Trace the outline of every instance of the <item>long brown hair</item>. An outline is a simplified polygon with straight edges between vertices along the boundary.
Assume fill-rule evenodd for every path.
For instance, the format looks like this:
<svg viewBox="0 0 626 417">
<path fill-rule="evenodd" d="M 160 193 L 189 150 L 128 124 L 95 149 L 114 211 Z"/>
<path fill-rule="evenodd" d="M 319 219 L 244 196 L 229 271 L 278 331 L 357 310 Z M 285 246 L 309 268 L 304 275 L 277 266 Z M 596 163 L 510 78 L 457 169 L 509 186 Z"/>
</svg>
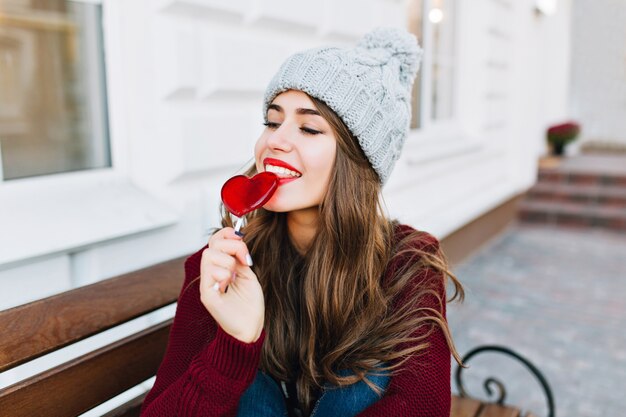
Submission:
<svg viewBox="0 0 626 417">
<path fill-rule="evenodd" d="M 370 165 L 356 139 L 338 116 L 322 101 L 310 97 L 317 109 L 333 128 L 337 141 L 336 159 L 328 190 L 319 208 L 318 232 L 305 255 L 300 255 L 290 240 L 285 214 L 260 209 L 248 216 L 244 239 L 254 259 L 254 269 L 264 290 L 266 313 L 265 327 L 266 336 L 261 357 L 261 369 L 280 379 L 295 381 L 302 408 L 309 414 L 315 396 L 325 381 L 340 386 L 352 384 L 362 380 L 380 393 L 379 389 L 368 380 L 365 374 L 370 372 L 397 371 L 408 358 L 427 347 L 423 340 L 437 325 L 442 329 L 454 358 L 460 363 L 447 323 L 441 313 L 445 299 L 445 277 L 449 276 L 454 286 L 453 299 L 465 296 L 461 284 L 448 268 L 447 260 L 440 248 L 420 248 L 415 243 L 424 232 L 415 231 L 397 241 L 394 232 L 396 224 L 385 216 L 380 197 L 381 186 L 377 175 Z M 428 269 L 434 272 L 434 278 L 415 288 L 415 277 Z M 402 259 L 390 280 L 383 281 L 387 268 Z M 427 307 L 418 300 L 429 296 L 436 300 L 437 308 Z M 232 218 L 223 208 L 222 226 L 232 226 Z M 396 306 L 399 296 L 406 297 L 409 287 L 409 302 Z M 337 372 L 342 369 L 353 370 L 352 376 L 340 376 Z M 415 336 L 419 327 L 424 325 L 427 331 Z M 253 164 L 246 174 L 252 175 L 257 172 Z"/>
</svg>

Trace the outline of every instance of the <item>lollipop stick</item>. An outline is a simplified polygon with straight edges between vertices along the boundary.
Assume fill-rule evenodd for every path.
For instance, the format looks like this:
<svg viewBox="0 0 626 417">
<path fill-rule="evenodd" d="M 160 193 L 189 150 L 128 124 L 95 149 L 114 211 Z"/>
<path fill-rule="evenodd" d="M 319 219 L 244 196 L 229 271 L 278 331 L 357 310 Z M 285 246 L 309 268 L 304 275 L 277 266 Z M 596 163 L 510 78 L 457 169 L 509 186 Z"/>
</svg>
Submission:
<svg viewBox="0 0 626 417">
<path fill-rule="evenodd" d="M 235 228 L 234 227 L 235 232 L 239 232 L 243 223 L 243 218 L 244 218 L 243 216 L 239 218 L 238 219 L 236 223 Z"/>
<path fill-rule="evenodd" d="M 243 223 L 243 220 L 244 216 L 240 217 L 239 217 L 237 221 L 234 229 L 235 231 L 235 233 L 239 233 Z M 217 281 L 212 288 L 217 292 L 219 292 L 219 284 Z M 228 286 L 226 286 L 224 292 L 225 293 L 227 292 L 228 288 Z"/>
</svg>

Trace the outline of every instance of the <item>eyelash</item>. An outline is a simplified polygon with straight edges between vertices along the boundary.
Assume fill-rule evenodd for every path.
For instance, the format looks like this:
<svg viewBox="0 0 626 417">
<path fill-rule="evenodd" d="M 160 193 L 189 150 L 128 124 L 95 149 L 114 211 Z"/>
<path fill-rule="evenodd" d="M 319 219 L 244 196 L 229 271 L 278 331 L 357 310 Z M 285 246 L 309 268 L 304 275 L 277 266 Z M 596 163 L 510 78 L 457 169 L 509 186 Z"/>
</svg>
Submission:
<svg viewBox="0 0 626 417">
<path fill-rule="evenodd" d="M 299 128 L 303 131 L 303 133 L 311 135 L 316 135 L 322 133 L 322 132 L 311 129 L 304 127 L 303 128 Z M 263 125 L 270 129 L 276 129 L 279 125 L 278 123 L 270 122 L 265 122 L 267 123 L 263 123 Z"/>
</svg>

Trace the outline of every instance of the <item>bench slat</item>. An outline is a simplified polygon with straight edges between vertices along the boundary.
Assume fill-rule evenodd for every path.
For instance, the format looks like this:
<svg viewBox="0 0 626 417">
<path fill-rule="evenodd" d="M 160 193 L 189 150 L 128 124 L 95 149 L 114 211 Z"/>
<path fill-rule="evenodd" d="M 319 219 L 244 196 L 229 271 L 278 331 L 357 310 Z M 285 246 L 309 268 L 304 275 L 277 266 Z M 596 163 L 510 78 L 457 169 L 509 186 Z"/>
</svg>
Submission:
<svg viewBox="0 0 626 417">
<path fill-rule="evenodd" d="M 452 396 L 451 411 L 451 417 L 474 417 L 478 416 L 482 406 L 481 402 L 473 398 L 459 397 L 455 395 Z"/>
<path fill-rule="evenodd" d="M 139 417 L 142 403 L 147 395 L 147 392 L 138 396 L 122 405 L 111 411 L 101 416 L 103 417 Z"/>
<path fill-rule="evenodd" d="M 176 301 L 183 281 L 183 268 L 184 258 L 179 258 L 113 278 L 0 312 L 0 373 L 23 363 L 150 312 Z"/>
<path fill-rule="evenodd" d="M 503 406 L 495 404 L 485 404 L 480 413 L 477 417 L 520 417 L 521 410 L 508 406 Z"/>
<path fill-rule="evenodd" d="M 30 417 L 34 416 L 61 417 L 77 416 L 150 378 L 156 373 L 165 352 L 171 323 L 171 319 L 119 341 L 20 382 L 0 391 L 0 410 L 13 417 Z"/>
</svg>

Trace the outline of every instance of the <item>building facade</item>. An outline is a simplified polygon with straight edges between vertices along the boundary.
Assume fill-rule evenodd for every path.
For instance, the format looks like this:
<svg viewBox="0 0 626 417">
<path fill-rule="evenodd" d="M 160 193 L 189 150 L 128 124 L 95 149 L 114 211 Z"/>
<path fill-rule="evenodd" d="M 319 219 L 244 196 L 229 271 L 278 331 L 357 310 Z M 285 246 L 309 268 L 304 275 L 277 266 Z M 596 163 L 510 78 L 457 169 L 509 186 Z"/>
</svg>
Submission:
<svg viewBox="0 0 626 417">
<path fill-rule="evenodd" d="M 59 1 L 43 8 L 36 1 L 12 0 L 0 12 L 0 145 L 2 156 L 0 183 L 0 310 L 193 252 L 207 241 L 210 228 L 218 226 L 219 189 L 225 180 L 251 162 L 253 145 L 262 130 L 261 100 L 266 85 L 284 59 L 297 50 L 324 45 L 351 46 L 369 29 L 384 25 L 404 27 L 415 32 L 426 53 L 415 86 L 413 123 L 403 154 L 385 188 L 384 196 L 390 215 L 442 239 L 529 188 L 535 181 L 538 157 L 546 153 L 544 127 L 569 116 L 570 0 L 561 1 L 554 14 L 541 13 L 534 0 L 323 0 L 316 3 L 284 0 L 109 0 Z M 36 372 L 36 365 L 0 374 L 2 386 Z M 171 307 L 125 326 L 129 332 L 174 313 Z M 40 360 L 61 361 L 79 351 L 63 351 Z M 123 337 L 123 329 L 106 338 Z"/>
</svg>

